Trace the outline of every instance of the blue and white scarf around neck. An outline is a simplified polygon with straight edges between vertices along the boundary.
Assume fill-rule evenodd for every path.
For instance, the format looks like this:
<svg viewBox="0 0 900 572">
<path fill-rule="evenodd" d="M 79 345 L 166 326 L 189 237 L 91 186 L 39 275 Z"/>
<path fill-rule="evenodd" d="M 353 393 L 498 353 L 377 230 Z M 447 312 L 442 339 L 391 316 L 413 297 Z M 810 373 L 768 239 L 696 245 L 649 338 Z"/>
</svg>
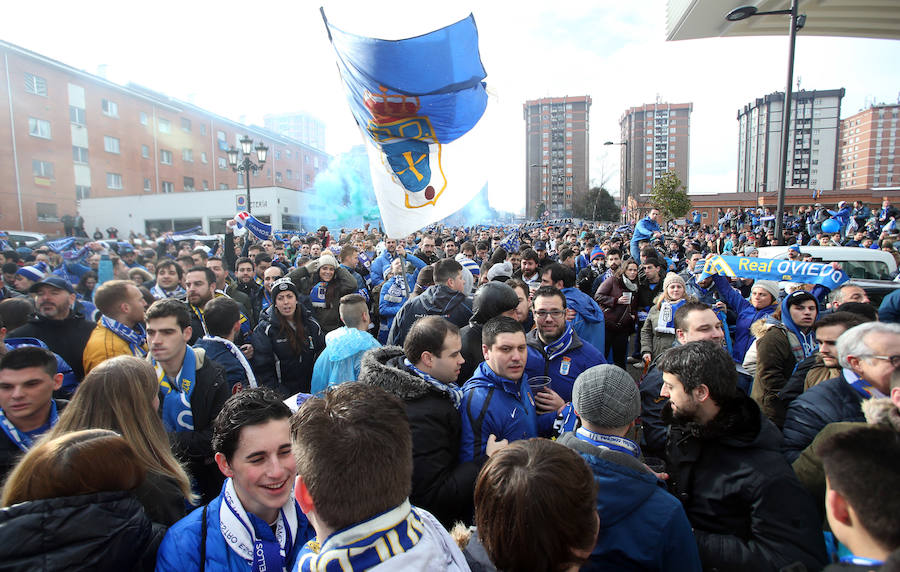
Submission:
<svg viewBox="0 0 900 572">
<path fill-rule="evenodd" d="M 577 428 L 575 435 L 577 439 L 587 442 L 595 446 L 627 454 L 639 459 L 641 455 L 640 447 L 634 442 L 626 438 L 613 435 L 600 434 L 590 431 L 582 426 Z"/>
<path fill-rule="evenodd" d="M 28 451 L 33 444 L 33 438 L 25 432 L 19 430 L 6 416 L 2 409 L 0 409 L 0 427 L 10 440 L 14 443 L 24 452 Z M 51 428 L 58 422 L 58 412 L 56 402 L 51 399 L 51 406 L 49 414 L 49 427 Z"/>
<path fill-rule="evenodd" d="M 237 360 L 241 365 L 245 372 L 249 387 L 254 388 L 258 387 L 257 381 L 250 365 L 246 358 L 239 348 L 232 341 L 216 336 L 206 335 L 201 339 L 222 343 Z"/>
<path fill-rule="evenodd" d="M 544 347 L 544 350 L 548 361 L 552 360 L 559 356 L 564 354 L 572 344 L 574 332 L 570 322 L 566 321 L 566 328 L 562 335 L 557 339 Z"/>
<path fill-rule="evenodd" d="M 406 499 L 402 504 L 363 522 L 337 532 L 330 536 L 321 545 L 315 540 L 307 543 L 299 554 L 296 570 L 303 572 L 344 572 L 368 570 L 388 560 L 392 557 L 410 550 L 420 541 L 425 529 L 425 525 Z"/>
<path fill-rule="evenodd" d="M 191 399 L 196 383 L 196 356 L 194 351 L 190 346 L 186 346 L 182 367 L 174 381 L 168 377 L 160 364 L 156 360 L 152 360 L 158 376 L 158 380 L 164 395 L 162 419 L 167 432 L 194 431 L 193 415 L 191 407 Z"/>
<path fill-rule="evenodd" d="M 157 299 L 176 298 L 182 298 L 186 295 L 186 291 L 179 283 L 173 290 L 169 291 L 163 290 L 158 284 L 154 284 L 150 290 L 151 294 Z"/>
<path fill-rule="evenodd" d="M 844 378 L 854 391 L 858 393 L 863 399 L 888 397 L 867 381 L 861 378 L 852 370 L 847 368 L 843 368 L 843 374 Z"/>
<path fill-rule="evenodd" d="M 441 392 L 447 394 L 456 409 L 458 409 L 462 400 L 463 393 L 461 388 L 456 384 L 446 384 L 414 366 L 408 358 L 404 358 L 404 365 L 414 372 L 420 377 Z"/>
<path fill-rule="evenodd" d="M 147 355 L 147 349 L 146 340 L 147 336 L 144 324 L 139 322 L 134 329 L 127 326 L 103 314 L 100 320 L 103 326 L 128 343 L 133 356 L 144 357 Z"/>
<path fill-rule="evenodd" d="M 677 301 L 671 302 L 668 300 L 663 300 L 660 306 L 658 322 L 655 331 L 661 333 L 675 334 L 674 316 L 676 311 L 687 301 L 683 298 Z"/>
<path fill-rule="evenodd" d="M 221 533 L 230 549 L 243 559 L 251 563 L 251 569 L 260 572 L 266 571 L 279 572 L 285 569 L 288 556 L 291 552 L 296 541 L 299 527 L 298 520 L 300 512 L 292 492 L 287 502 L 279 511 L 274 533 L 268 524 L 254 514 L 246 512 L 237 495 L 232 479 L 227 478 L 222 493 L 222 501 L 219 511 Z"/>
</svg>

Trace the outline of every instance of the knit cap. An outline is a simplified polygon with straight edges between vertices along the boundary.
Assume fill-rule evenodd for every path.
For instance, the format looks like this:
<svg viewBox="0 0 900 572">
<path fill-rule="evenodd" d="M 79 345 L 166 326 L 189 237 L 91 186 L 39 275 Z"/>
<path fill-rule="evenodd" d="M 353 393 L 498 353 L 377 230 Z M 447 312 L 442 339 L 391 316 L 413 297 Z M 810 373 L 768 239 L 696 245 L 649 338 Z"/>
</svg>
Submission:
<svg viewBox="0 0 900 572">
<path fill-rule="evenodd" d="M 772 296 L 773 300 L 777 301 L 779 298 L 779 289 L 778 285 L 775 281 L 767 280 L 756 280 L 752 286 L 751 290 L 757 288 L 762 288 Z"/>
<path fill-rule="evenodd" d="M 670 284 L 675 283 L 679 283 L 683 286 L 686 284 L 682 276 L 674 272 L 670 272 L 665 276 L 663 283 L 663 290 L 665 290 Z"/>
<path fill-rule="evenodd" d="M 16 271 L 16 275 L 20 275 L 34 282 L 39 282 L 45 277 L 48 270 L 47 265 L 42 261 L 30 266 L 25 266 L 20 268 Z"/>
<path fill-rule="evenodd" d="M 616 365 L 602 364 L 587 369 L 578 376 L 573 386 L 572 404 L 579 417 L 599 427 L 614 428 L 626 426 L 637 418 L 641 410 L 640 396 L 637 385 L 630 375 Z"/>
</svg>

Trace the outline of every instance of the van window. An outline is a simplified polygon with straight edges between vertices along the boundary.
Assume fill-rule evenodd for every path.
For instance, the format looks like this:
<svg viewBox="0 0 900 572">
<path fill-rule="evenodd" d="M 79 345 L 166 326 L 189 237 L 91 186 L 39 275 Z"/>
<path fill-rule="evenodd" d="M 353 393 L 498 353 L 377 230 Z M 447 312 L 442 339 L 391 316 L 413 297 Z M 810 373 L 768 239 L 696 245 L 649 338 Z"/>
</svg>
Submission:
<svg viewBox="0 0 900 572">
<path fill-rule="evenodd" d="M 884 262 L 876 261 L 849 261 L 841 261 L 842 268 L 847 273 L 850 278 L 864 279 L 891 280 L 890 269 Z"/>
</svg>

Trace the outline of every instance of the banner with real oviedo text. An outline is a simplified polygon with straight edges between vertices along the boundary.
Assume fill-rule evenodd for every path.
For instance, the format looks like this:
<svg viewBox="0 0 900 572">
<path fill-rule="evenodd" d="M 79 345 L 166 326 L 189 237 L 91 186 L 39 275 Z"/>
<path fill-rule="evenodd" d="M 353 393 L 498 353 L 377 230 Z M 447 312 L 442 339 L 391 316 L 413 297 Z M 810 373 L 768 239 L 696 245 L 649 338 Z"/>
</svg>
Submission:
<svg viewBox="0 0 900 572">
<path fill-rule="evenodd" d="M 821 285 L 833 290 L 838 287 L 849 279 L 846 273 L 836 269 L 829 263 L 805 262 L 783 259 L 766 259 L 747 257 L 726 256 L 716 255 L 706 260 L 703 270 L 697 280 L 702 280 L 714 274 L 718 274 L 729 277 L 738 277 L 759 280 L 767 280 L 793 282 L 808 284 Z"/>
</svg>

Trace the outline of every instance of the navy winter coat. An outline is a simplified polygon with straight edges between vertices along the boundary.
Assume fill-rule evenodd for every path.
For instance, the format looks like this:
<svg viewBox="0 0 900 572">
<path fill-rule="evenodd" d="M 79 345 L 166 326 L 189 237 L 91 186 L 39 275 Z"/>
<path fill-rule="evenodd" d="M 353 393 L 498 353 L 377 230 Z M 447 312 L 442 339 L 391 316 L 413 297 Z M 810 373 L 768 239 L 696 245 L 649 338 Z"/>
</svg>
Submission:
<svg viewBox="0 0 900 572">
<path fill-rule="evenodd" d="M 793 462 L 827 424 L 835 422 L 865 422 L 862 410 L 863 397 L 852 388 L 842 376 L 824 381 L 800 394 L 788 407 L 783 432 L 785 443 L 785 454 L 789 462 Z"/>
</svg>

